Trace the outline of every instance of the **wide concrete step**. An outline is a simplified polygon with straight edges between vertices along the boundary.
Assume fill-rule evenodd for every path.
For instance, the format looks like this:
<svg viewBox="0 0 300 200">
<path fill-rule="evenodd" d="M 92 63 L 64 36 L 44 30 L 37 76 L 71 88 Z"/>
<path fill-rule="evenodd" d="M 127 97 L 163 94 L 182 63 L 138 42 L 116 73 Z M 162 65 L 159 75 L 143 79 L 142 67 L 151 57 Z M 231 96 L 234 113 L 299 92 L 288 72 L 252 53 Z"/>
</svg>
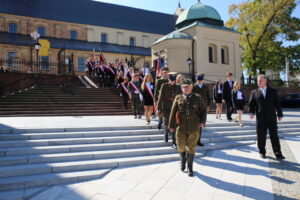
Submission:
<svg viewBox="0 0 300 200">
<path fill-rule="evenodd" d="M 0 166 L 20 165 L 40 163 L 63 162 L 69 161 L 88 160 L 102 159 L 122 157 L 144 156 L 149 155 L 156 155 L 172 153 L 176 153 L 178 151 L 172 148 L 170 142 L 168 146 L 152 147 L 145 148 L 129 149 L 106 150 L 98 151 L 76 152 L 66 153 L 44 154 L 34 155 L 18 156 L 14 156 L 0 157 Z"/>
<path fill-rule="evenodd" d="M 0 106 L 0 112 L 11 111 L 16 111 L 14 112 L 21 111 L 55 111 L 59 112 L 66 111 L 64 112 L 76 110 L 87 111 L 107 111 L 107 112 L 111 111 L 124 110 L 126 111 L 127 110 L 123 109 L 123 105 L 121 103 L 118 105 L 101 105 L 96 107 L 92 107 L 86 106 L 83 110 L 82 106 L 77 106 L 71 107 L 73 106 L 66 107 L 62 106 L 50 107 L 41 107 L 31 106 L 15 108 L 1 108 Z M 128 107 L 128 111 L 130 109 L 129 105 Z"/>
<path fill-rule="evenodd" d="M 141 130 L 138 128 L 135 130 L 105 130 L 93 131 L 89 130 L 85 131 L 79 131 L 71 132 L 72 131 L 63 132 L 61 131 L 44 133 L 43 132 L 33 133 L 18 133 L 0 134 L 0 141 L 17 140 L 25 140 L 44 139 L 48 139 L 71 138 L 81 138 L 104 137 L 123 136 L 140 135 L 163 134 L 164 130 L 150 129 Z M 251 134 L 255 132 L 252 126 L 248 126 L 246 127 L 239 127 L 209 128 L 204 128 L 202 134 L 203 137 L 219 136 L 242 135 Z M 279 125 L 279 132 L 283 132 L 300 131 L 300 127 L 292 128 L 288 125 Z"/>
<path fill-rule="evenodd" d="M 77 152 L 96 151 L 104 150 L 121 149 L 129 149 L 136 148 L 153 147 L 157 147 L 166 146 L 168 145 L 161 140 L 156 140 L 154 141 L 144 141 L 126 142 L 112 143 L 92 144 L 88 144 L 66 145 L 47 146 L 31 147 L 8 148 L 0 149 L 0 157 L 3 156 L 8 156 L 29 155 L 47 154 L 60 153 Z"/>
<path fill-rule="evenodd" d="M 79 161 L 60 162 L 37 164 L 22 165 L 8 166 L 0 167 L 0 184 L 1 182 L 1 178 L 13 177 L 17 176 L 32 175 L 48 173 L 57 173 L 74 171 L 85 170 L 91 170 L 105 168 L 112 168 L 116 167 L 132 165 L 153 163 L 169 161 L 178 160 L 179 158 L 178 153 L 173 151 L 173 152 L 157 155 L 148 155 L 128 157 L 124 157 L 104 159 L 87 160 Z M 208 145 L 205 147 L 198 148 L 197 152 L 203 154 L 203 150 L 208 149 L 214 149 L 227 148 L 237 146 L 245 145 L 254 143 L 248 141 L 246 142 L 230 142 L 219 144 Z"/>
<path fill-rule="evenodd" d="M 78 132 L 76 133 L 83 132 L 103 131 L 125 131 L 140 130 L 140 131 L 144 130 L 155 129 L 157 130 L 157 126 L 153 125 L 146 125 L 126 126 L 121 126 L 124 124 L 120 123 L 120 126 L 112 126 L 92 127 L 86 127 L 58 128 L 24 128 L 20 129 L 8 128 L 1 128 L 0 130 L 0 134 L 7 134 L 5 133 L 11 134 L 33 133 L 35 134 L 46 133 L 50 133 L 74 132 Z"/>
<path fill-rule="evenodd" d="M 99 113 L 67 113 L 63 114 L 57 113 L 52 113 L 48 114 L 42 113 L 35 113 L 17 114 L 16 113 L 10 114 L 11 113 L 0 114 L 1 117 L 32 117 L 55 116 L 106 116 L 123 115 L 127 115 L 131 113 L 129 112 L 122 112 L 118 113 L 114 112 L 103 112 Z"/>
<path fill-rule="evenodd" d="M 117 132 L 111 132 L 116 135 L 109 135 L 109 132 L 100 133 L 92 133 L 98 135 L 92 135 L 92 137 L 85 136 L 80 138 L 81 134 L 75 133 L 75 135 L 80 137 L 61 138 L 54 138 L 32 139 L 12 140 L 0 141 L 1 148 L 25 147 L 44 146 L 62 145 L 79 144 L 89 144 L 112 143 L 116 142 L 137 141 L 146 141 L 163 140 L 163 135 L 161 130 L 159 135 L 157 132 L 148 130 L 144 133 L 140 134 L 137 131 L 130 135 L 129 132 L 124 131 L 125 135 L 121 135 Z M 202 141 L 207 141 L 209 142 L 213 140 L 223 141 L 226 139 L 230 139 L 243 137 L 247 138 L 247 136 L 251 137 L 256 135 L 256 130 L 235 130 L 233 131 L 228 131 L 212 132 L 214 133 L 208 132 L 204 132 Z M 300 128 L 286 128 L 282 129 L 279 129 L 279 134 L 298 132 L 300 132 Z M 67 134 L 62 135 L 66 136 Z"/>
<path fill-rule="evenodd" d="M 0 104 L 0 108 L 10 108 L 8 109 L 15 108 L 17 109 L 22 108 L 31 107 L 33 106 L 38 108 L 42 108 L 46 107 L 46 106 L 50 108 L 54 107 L 81 107 L 81 109 L 83 105 L 87 107 L 91 107 L 108 106 L 116 106 L 121 105 L 123 104 L 119 101 L 113 101 L 111 102 L 98 102 L 93 104 L 87 103 L 89 102 L 77 103 L 60 103 L 59 105 L 51 103 L 38 103 L 14 104 L 9 104 L 3 105 L 5 104 Z M 130 102 L 128 102 L 129 104 L 130 106 Z"/>
<path fill-rule="evenodd" d="M 109 109 L 105 110 L 98 110 L 100 111 L 94 110 L 71 110 L 67 111 L 63 110 L 43 110 L 21 111 L 23 110 L 15 111 L 2 111 L 1 110 L 0 115 L 14 115 L 25 116 L 29 114 L 32 114 L 36 116 L 47 116 L 47 114 L 50 116 L 74 116 L 74 115 L 78 116 L 83 115 L 81 116 L 90 115 L 105 115 L 103 114 L 109 115 L 111 112 L 111 115 L 118 115 L 118 114 L 122 115 L 127 114 L 127 115 L 131 113 L 130 110 L 123 110 L 117 109 L 111 110 L 113 109 L 107 110 Z"/>
<path fill-rule="evenodd" d="M 220 124 L 211 124 L 209 122 L 203 130 L 205 131 L 209 131 L 213 132 L 222 131 L 239 130 L 256 130 L 256 126 L 254 122 L 248 122 L 242 127 L 240 127 L 238 123 L 228 123 L 223 124 L 223 123 L 219 125 Z M 281 122 L 278 124 L 278 128 L 287 128 L 300 127 L 300 126 L 299 122 L 287 122 L 285 123 Z"/>
<path fill-rule="evenodd" d="M 46 146 L 62 145 L 81 144 L 91 144 L 112 143 L 120 142 L 139 141 L 150 141 L 163 140 L 163 135 L 161 134 L 156 134 L 152 135 L 135 135 L 129 136 L 107 137 L 102 137 L 80 138 L 65 138 L 53 139 L 49 139 L 23 140 L 1 141 L 0 140 L 0 144 L 1 148 L 25 147 Z"/>
<path fill-rule="evenodd" d="M 100 169 L 96 170 L 78 171 L 73 172 L 59 173 L 48 173 L 35 175 L 25 176 L 14 177 L 4 178 L 0 178 L 0 191 L 16 190 L 26 188 L 38 187 L 43 186 L 48 186 L 62 184 L 73 183 L 77 183 L 77 182 L 89 180 L 102 177 L 111 171 L 111 169 Z M 9 193 L 0 193 L 0 197 L 4 196 L 6 198 Z"/>
<path fill-rule="evenodd" d="M 149 129 L 142 130 L 136 129 L 138 130 L 122 130 L 100 131 L 91 131 L 69 132 L 62 132 L 40 133 L 32 133 L 10 134 L 0 134 L 0 141 L 15 140 L 25 140 L 42 139 L 46 139 L 73 138 L 81 138 L 102 137 L 123 136 L 141 135 L 162 134 L 165 132 L 163 130 Z"/>
</svg>

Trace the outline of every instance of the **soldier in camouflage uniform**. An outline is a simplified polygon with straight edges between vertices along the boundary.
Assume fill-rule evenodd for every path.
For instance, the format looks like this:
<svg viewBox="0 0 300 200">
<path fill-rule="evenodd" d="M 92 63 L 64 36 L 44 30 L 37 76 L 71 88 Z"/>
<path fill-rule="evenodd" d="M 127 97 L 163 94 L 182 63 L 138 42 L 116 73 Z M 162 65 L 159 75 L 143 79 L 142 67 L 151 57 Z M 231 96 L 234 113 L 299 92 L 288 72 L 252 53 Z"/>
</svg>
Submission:
<svg viewBox="0 0 300 200">
<path fill-rule="evenodd" d="M 162 76 L 161 78 L 156 80 L 154 93 L 155 107 L 157 106 L 158 99 L 160 91 L 162 84 L 167 83 L 168 83 L 169 79 L 168 81 L 168 75 L 169 69 L 166 67 L 165 67 L 161 69 Z M 162 121 L 162 116 L 159 116 L 158 130 L 159 129 L 161 129 Z"/>
<path fill-rule="evenodd" d="M 164 122 L 165 128 L 165 142 L 168 142 L 168 136 L 169 130 L 168 126 L 169 122 L 169 118 L 173 102 L 176 96 L 181 93 L 181 86 L 176 84 L 176 76 L 172 74 L 169 74 L 169 81 L 168 83 L 164 83 L 161 88 L 157 104 L 157 109 L 158 115 L 163 115 Z M 172 146 L 173 148 L 177 148 L 175 134 L 175 132 L 171 132 L 172 138 Z"/>
<path fill-rule="evenodd" d="M 128 84 L 128 91 L 130 92 L 131 98 L 132 109 L 134 113 L 135 119 L 138 118 L 140 119 L 141 118 L 141 114 L 140 110 L 141 106 L 141 102 L 140 95 L 141 95 L 140 90 L 141 85 L 139 81 L 139 76 L 134 74 L 133 77 L 132 81 Z"/>
<path fill-rule="evenodd" d="M 182 93 L 183 94 L 177 95 L 172 106 L 170 117 L 169 125 L 170 131 L 174 131 L 176 127 L 176 138 L 178 150 L 181 158 L 181 171 L 184 171 L 186 167 L 186 162 L 187 160 L 188 174 L 189 176 L 193 176 L 193 161 L 195 153 L 197 143 L 199 135 L 199 128 L 205 127 L 206 119 L 206 107 L 202 99 L 198 94 L 192 93 L 193 86 L 191 80 L 184 80 L 182 86 L 181 85 Z"/>
<path fill-rule="evenodd" d="M 207 112 L 208 112 L 210 104 L 211 104 L 211 97 L 209 89 L 207 85 L 205 84 L 204 83 L 204 74 L 198 74 L 196 77 L 197 81 L 196 85 L 195 83 L 193 89 L 193 93 L 199 94 L 202 98 L 207 108 Z M 200 128 L 199 133 L 199 138 L 197 144 L 199 146 L 203 146 L 205 145 L 201 143 L 202 128 Z"/>
</svg>

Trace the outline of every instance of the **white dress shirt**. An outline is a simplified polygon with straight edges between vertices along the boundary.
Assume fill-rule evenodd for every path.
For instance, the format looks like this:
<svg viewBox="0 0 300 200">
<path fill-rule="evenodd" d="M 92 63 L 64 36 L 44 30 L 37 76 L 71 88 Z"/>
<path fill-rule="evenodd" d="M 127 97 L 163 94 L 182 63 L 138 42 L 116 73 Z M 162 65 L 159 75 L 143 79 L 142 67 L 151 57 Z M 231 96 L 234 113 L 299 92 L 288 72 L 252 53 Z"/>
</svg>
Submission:
<svg viewBox="0 0 300 200">
<path fill-rule="evenodd" d="M 239 89 L 237 92 L 237 98 L 238 100 L 242 100 L 243 98 L 242 93 Z"/>
</svg>

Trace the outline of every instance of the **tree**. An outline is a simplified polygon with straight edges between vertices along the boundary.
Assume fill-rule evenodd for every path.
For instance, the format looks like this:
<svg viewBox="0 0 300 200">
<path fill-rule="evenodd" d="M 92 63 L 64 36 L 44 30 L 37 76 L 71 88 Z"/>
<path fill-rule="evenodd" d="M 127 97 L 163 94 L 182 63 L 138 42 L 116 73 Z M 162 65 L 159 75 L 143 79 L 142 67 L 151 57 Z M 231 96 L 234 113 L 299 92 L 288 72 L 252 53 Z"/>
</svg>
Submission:
<svg viewBox="0 0 300 200">
<path fill-rule="evenodd" d="M 245 2 L 237 5 L 231 5 L 229 9 L 230 18 L 226 24 L 226 26 L 232 28 L 241 33 L 240 45 L 242 46 L 243 50 L 242 60 L 243 64 L 243 68 L 247 70 L 250 77 L 255 76 L 259 73 L 264 73 L 266 69 L 271 69 L 275 72 L 280 72 L 285 62 L 285 56 L 292 60 L 298 56 L 299 60 L 299 52 L 295 54 L 293 50 L 299 50 L 299 46 L 285 48 L 283 45 L 283 41 L 298 41 L 300 36 L 299 34 L 300 30 L 300 19 L 296 18 L 291 15 L 296 6 L 299 1 L 291 0 L 249 0 Z"/>
</svg>

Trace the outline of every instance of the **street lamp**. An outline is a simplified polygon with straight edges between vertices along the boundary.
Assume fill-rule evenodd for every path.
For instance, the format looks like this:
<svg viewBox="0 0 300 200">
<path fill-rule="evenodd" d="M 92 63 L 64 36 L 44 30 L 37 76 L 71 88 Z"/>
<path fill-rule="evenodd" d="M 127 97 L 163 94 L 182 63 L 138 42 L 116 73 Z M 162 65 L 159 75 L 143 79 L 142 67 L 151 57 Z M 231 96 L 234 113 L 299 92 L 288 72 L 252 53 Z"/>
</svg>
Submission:
<svg viewBox="0 0 300 200">
<path fill-rule="evenodd" d="M 29 35 L 33 38 L 34 42 L 34 46 L 36 50 L 37 53 L 36 57 L 37 55 L 37 74 L 39 70 L 38 67 L 39 55 L 38 57 L 39 51 L 39 50 L 41 46 L 39 42 L 40 34 L 37 32 L 35 31 L 33 32 Z"/>
<path fill-rule="evenodd" d="M 37 61 L 37 73 L 39 73 L 39 50 L 41 46 L 39 42 L 37 41 L 39 40 L 37 40 L 34 46 L 35 46 L 35 47 L 37 54 L 36 53 Z"/>
<path fill-rule="evenodd" d="M 189 76 L 191 79 L 191 70 L 190 70 L 192 62 L 192 59 L 189 57 L 187 60 L 187 62 L 189 66 Z"/>
</svg>

